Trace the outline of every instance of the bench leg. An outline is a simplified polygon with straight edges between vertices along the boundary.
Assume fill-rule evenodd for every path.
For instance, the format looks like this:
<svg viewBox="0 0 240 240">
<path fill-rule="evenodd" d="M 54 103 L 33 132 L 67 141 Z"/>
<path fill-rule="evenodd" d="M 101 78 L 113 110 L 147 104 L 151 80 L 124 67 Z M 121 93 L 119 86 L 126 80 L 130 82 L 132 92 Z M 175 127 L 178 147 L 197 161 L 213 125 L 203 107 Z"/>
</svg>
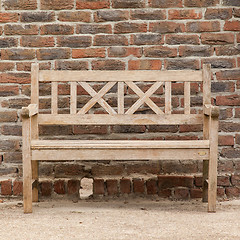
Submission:
<svg viewBox="0 0 240 240">
<path fill-rule="evenodd" d="M 22 148 L 23 164 L 23 201 L 24 213 L 31 213 L 32 211 L 32 177 L 31 160 L 30 141 L 30 118 L 23 118 L 22 128 L 23 132 L 23 144 Z"/>
<path fill-rule="evenodd" d="M 217 173 L 218 153 L 218 119 L 216 118 L 211 118 L 211 125 L 210 138 L 210 152 L 209 169 L 209 173 L 208 192 L 208 211 L 211 212 L 216 212 L 216 208 L 217 188 Z"/>
<path fill-rule="evenodd" d="M 32 161 L 32 177 L 33 181 L 32 192 L 32 201 L 34 202 L 38 202 L 39 198 L 38 200 L 38 176 L 39 166 L 39 162 L 37 161 Z"/>
</svg>

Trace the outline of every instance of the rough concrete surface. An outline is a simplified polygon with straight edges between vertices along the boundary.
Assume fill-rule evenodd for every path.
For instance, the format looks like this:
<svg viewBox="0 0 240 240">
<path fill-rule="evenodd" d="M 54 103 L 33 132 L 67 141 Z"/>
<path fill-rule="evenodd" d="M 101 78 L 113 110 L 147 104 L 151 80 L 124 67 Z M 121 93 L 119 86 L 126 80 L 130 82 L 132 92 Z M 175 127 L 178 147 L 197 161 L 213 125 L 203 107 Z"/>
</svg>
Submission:
<svg viewBox="0 0 240 240">
<path fill-rule="evenodd" d="M 98 200 L 81 200 L 76 203 L 71 201 L 61 200 L 44 201 L 34 204 L 33 210 L 33 214 L 23 214 L 22 201 L 14 200 L 4 200 L 0 205 L 0 239 L 9 240 L 71 240 L 75 239 L 114 240 L 128 240 L 132 239 L 136 240 L 171 239 L 177 240 L 184 239 L 210 239 L 227 240 L 240 239 L 240 200 L 236 200 L 221 202 L 217 203 L 217 213 L 206 213 L 207 205 L 199 200 L 183 201 L 155 200 L 136 198 L 138 199 Z"/>
</svg>

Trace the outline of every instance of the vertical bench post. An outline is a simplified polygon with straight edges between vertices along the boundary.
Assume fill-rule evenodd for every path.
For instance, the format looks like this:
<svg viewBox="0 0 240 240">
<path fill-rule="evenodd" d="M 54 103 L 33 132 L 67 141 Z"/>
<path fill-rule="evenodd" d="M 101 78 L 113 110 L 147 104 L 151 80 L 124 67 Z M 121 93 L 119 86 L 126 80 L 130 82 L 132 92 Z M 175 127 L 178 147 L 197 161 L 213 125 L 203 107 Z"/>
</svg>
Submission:
<svg viewBox="0 0 240 240">
<path fill-rule="evenodd" d="M 34 63 L 33 65 L 32 63 L 31 74 L 31 103 L 36 105 L 39 106 L 39 84 L 38 80 L 39 74 L 39 65 L 38 63 Z M 39 162 L 37 161 L 31 161 L 32 167 L 32 177 L 34 181 L 33 185 L 32 200 L 34 202 L 38 202 L 38 184 L 39 172 L 38 174 L 39 168 Z M 38 116 L 36 115 L 34 116 L 32 116 L 30 120 L 31 122 L 31 139 L 38 139 L 38 132 L 39 134 L 38 127 Z"/>
</svg>

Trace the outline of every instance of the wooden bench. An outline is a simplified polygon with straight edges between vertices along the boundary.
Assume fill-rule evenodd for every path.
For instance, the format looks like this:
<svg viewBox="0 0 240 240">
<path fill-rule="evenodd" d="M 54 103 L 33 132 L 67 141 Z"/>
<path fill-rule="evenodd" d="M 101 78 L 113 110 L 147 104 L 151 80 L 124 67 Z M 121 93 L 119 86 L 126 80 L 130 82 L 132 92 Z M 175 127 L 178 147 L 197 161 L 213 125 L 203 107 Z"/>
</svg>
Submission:
<svg viewBox="0 0 240 240">
<path fill-rule="evenodd" d="M 39 65 L 35 63 L 32 67 L 31 74 L 31 103 L 28 107 L 24 107 L 21 112 L 23 126 L 23 193 L 24 213 L 32 213 L 32 202 L 38 201 L 38 161 L 99 160 L 203 160 L 203 200 L 208 202 L 208 212 L 216 212 L 217 172 L 218 146 L 218 124 L 219 108 L 211 105 L 211 70 L 210 65 L 204 65 L 201 71 L 184 70 L 170 71 L 67 71 L 39 70 Z M 39 125 L 180 125 L 183 124 L 203 124 L 203 140 L 180 140 L 176 141 L 164 140 L 59 140 L 40 140 L 38 132 Z M 43 82 L 51 82 L 51 114 L 39 114 L 39 84 Z M 172 113 L 171 92 L 172 82 L 181 82 L 184 86 L 184 110 L 177 114 Z M 190 111 L 190 82 L 199 82 L 203 89 L 203 108 L 196 113 Z M 58 85 L 62 82 L 70 84 L 70 114 L 58 113 Z M 77 109 L 77 87 L 78 83 L 92 98 L 81 108 Z M 132 90 L 139 98 L 134 104 L 126 109 L 124 105 L 125 86 Z M 103 97 L 114 85 L 117 85 L 116 89 L 117 107 L 111 107 Z M 150 98 L 161 86 L 164 90 L 165 106 L 160 107 Z M 97 102 L 108 114 L 89 114 L 88 112 Z M 153 114 L 136 114 L 137 109 L 145 103 L 152 110 Z M 137 86 L 138 82 L 147 82 L 152 85 L 145 93 Z M 106 82 L 98 93 L 92 86 L 92 82 Z"/>
</svg>

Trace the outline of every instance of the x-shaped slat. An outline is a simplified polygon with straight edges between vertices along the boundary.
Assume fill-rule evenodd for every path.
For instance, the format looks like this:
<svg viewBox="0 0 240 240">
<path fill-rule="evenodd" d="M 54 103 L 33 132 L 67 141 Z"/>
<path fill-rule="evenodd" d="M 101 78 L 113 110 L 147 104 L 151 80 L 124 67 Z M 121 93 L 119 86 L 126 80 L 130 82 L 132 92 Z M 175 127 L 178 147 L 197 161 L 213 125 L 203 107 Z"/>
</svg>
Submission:
<svg viewBox="0 0 240 240">
<path fill-rule="evenodd" d="M 98 102 L 109 114 L 117 114 L 115 110 L 103 99 L 101 98 L 117 83 L 115 82 L 109 82 L 97 93 L 90 85 L 85 82 L 79 82 L 79 83 L 92 97 L 81 109 L 78 113 L 79 114 L 84 114 L 90 109 Z"/>
<path fill-rule="evenodd" d="M 164 83 L 160 82 L 155 82 L 145 93 L 133 82 L 126 82 L 126 83 L 140 98 L 130 107 L 126 113 L 127 114 L 133 114 L 144 102 L 157 114 L 163 114 L 163 112 L 149 97 Z"/>
</svg>

